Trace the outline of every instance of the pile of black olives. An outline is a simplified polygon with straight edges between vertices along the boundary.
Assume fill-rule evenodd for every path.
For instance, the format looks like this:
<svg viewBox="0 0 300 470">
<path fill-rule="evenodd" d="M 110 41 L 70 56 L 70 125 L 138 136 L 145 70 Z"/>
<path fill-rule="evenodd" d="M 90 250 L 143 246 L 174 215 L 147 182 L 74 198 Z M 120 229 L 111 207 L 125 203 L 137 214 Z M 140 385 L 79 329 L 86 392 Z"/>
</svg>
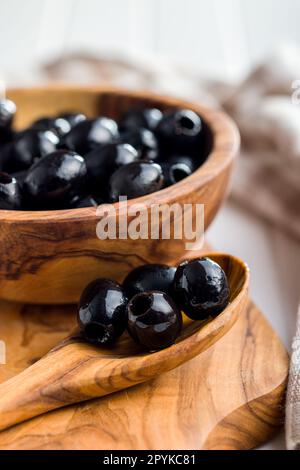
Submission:
<svg viewBox="0 0 300 470">
<path fill-rule="evenodd" d="M 32 123 L 30 127 L 19 132 L 13 130 L 13 123 L 16 107 L 12 101 L 5 99 L 0 101 L 0 209 L 13 210 L 40 210 L 63 209 L 94 206 L 103 202 L 115 202 L 122 196 L 134 198 L 149 194 L 176 183 L 188 176 L 205 161 L 210 150 L 209 133 L 206 125 L 196 113 L 188 109 L 179 109 L 163 113 L 155 108 L 131 109 L 122 116 L 119 122 L 105 116 L 89 119 L 82 113 L 63 113 L 54 117 L 43 117 Z"/>
<path fill-rule="evenodd" d="M 182 311 L 190 318 L 194 320 L 204 320 L 215 317 L 222 312 L 229 303 L 230 291 L 226 275 L 222 267 L 208 257 L 183 262 L 176 268 L 164 265 L 152 264 L 141 266 L 130 272 L 121 285 L 112 280 L 102 278 L 96 280 L 87 286 L 81 297 L 78 308 L 78 323 L 83 338 L 90 343 L 98 345 L 108 345 L 114 343 L 127 328 L 130 335 L 141 347 L 149 351 L 156 351 L 172 345 L 181 332 L 182 326 Z"/>
</svg>

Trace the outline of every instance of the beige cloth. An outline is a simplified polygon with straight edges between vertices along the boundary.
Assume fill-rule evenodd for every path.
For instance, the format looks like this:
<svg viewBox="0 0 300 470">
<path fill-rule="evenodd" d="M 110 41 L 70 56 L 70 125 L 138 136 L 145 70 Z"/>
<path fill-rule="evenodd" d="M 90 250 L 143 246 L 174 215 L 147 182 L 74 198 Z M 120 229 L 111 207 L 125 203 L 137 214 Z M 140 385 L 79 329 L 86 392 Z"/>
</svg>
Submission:
<svg viewBox="0 0 300 470">
<path fill-rule="evenodd" d="M 300 308 L 299 306 L 296 334 L 292 346 L 292 350 L 289 382 L 287 395 L 286 416 L 286 441 L 287 449 L 292 450 L 300 450 Z"/>
</svg>

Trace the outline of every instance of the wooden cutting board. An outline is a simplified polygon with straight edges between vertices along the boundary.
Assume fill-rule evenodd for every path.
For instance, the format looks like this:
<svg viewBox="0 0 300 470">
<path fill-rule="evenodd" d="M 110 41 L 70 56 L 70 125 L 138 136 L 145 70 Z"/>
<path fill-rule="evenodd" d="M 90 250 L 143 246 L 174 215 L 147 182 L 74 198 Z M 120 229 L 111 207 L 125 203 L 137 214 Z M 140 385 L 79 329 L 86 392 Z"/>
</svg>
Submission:
<svg viewBox="0 0 300 470">
<path fill-rule="evenodd" d="M 268 440 L 281 427 L 283 420 L 283 403 L 288 370 L 288 356 L 283 346 L 259 310 L 250 301 L 247 310 L 232 329 L 214 346 L 189 362 L 149 382 L 103 398 L 49 413 L 0 433 L 0 449 L 203 449 L 250 449 Z M 11 377 L 38 359 L 71 331 L 75 323 L 75 308 L 71 306 L 49 307 L 29 306 L 0 302 L 0 339 L 6 341 L 7 365 L 0 365 L 0 382 Z"/>
</svg>

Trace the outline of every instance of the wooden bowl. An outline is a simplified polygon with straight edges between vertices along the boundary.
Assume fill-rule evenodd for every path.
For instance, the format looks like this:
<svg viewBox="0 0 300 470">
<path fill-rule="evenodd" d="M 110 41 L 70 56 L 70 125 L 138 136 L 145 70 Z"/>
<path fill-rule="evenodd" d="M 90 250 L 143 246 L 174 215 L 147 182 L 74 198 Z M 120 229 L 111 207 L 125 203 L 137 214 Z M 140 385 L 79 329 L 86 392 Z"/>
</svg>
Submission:
<svg viewBox="0 0 300 470">
<path fill-rule="evenodd" d="M 227 254 L 206 252 L 207 255 L 221 265 L 226 274 L 230 288 L 230 302 L 220 315 L 215 318 L 204 321 L 193 321 L 185 316 L 181 333 L 173 345 L 165 349 L 151 353 L 143 352 L 125 332 L 113 347 L 96 347 L 83 342 L 77 333 L 58 344 L 46 355 L 23 371 L 0 385 L 0 431 L 30 418 L 60 407 L 95 398 L 104 396 L 149 380 L 182 364 L 208 349 L 229 331 L 244 311 L 248 301 L 249 273 L 248 267 L 242 260 Z M 63 306 L 55 308 L 63 310 Z M 10 330 L 9 335 L 15 335 Z"/>
<path fill-rule="evenodd" d="M 129 239 L 101 240 L 96 237 L 96 226 L 100 219 L 96 214 L 95 208 L 84 208 L 58 211 L 0 211 L 0 221 L 1 225 L 0 238 L 1 253 L 0 260 L 0 298 L 29 303 L 71 303 L 76 302 L 87 283 L 100 276 L 121 280 L 130 270 L 139 265 L 147 263 L 162 263 L 175 264 L 189 255 L 185 249 L 186 239 L 176 240 L 133 240 Z M 179 107 L 189 107 L 201 115 L 210 129 L 213 137 L 212 150 L 206 162 L 189 177 L 173 186 L 141 198 L 128 201 L 129 208 L 138 201 L 146 205 L 149 213 L 152 204 L 193 203 L 201 203 L 205 205 L 205 229 L 210 224 L 225 198 L 234 161 L 238 153 L 239 145 L 239 134 L 234 124 L 223 112 L 207 108 L 177 99 L 157 96 L 149 93 L 140 93 L 104 88 L 59 87 L 51 87 L 9 90 L 8 97 L 16 102 L 18 109 L 16 120 L 16 128 L 23 128 L 39 117 L 65 111 L 82 111 L 90 117 L 103 114 L 115 118 L 130 107 L 143 106 L 155 106 L 164 110 Z M 121 207 L 116 202 L 115 207 L 118 215 Z"/>
</svg>

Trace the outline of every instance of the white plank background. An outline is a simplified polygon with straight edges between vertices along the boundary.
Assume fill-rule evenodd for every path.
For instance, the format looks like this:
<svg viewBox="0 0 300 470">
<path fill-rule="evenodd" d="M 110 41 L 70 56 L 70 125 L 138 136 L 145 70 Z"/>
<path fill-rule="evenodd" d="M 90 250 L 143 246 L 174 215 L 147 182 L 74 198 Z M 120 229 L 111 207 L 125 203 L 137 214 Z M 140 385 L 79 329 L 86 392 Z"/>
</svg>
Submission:
<svg viewBox="0 0 300 470">
<path fill-rule="evenodd" d="M 252 65 L 274 49 L 277 44 L 287 41 L 300 43 L 300 0 L 98 0 L 0 0 L 0 77 L 17 76 L 19 81 L 32 73 L 37 64 L 66 51 L 110 51 L 135 56 L 147 55 L 196 69 L 205 75 L 231 79 L 238 79 L 248 72 Z M 288 348 L 293 334 L 297 304 L 299 300 L 299 278 L 300 248 L 298 244 L 268 225 L 228 203 L 223 209 L 209 232 L 209 240 L 218 248 L 241 256 L 249 263 L 252 273 L 251 293 L 254 299 L 262 309 Z M 267 448 L 283 448 L 284 444 L 282 436 L 267 445 Z"/>
<path fill-rule="evenodd" d="M 37 61 L 67 50 L 77 50 L 112 51 L 129 54 L 147 54 L 198 69 L 205 74 L 233 78 L 237 78 L 247 72 L 252 63 L 260 59 L 280 42 L 289 41 L 300 42 L 300 31 L 299 24 L 300 0 L 216 0 L 48 0 L 0 0 L 0 50 L 1 56 L 0 73 L 5 75 L 9 71 L 28 69 Z"/>
</svg>

